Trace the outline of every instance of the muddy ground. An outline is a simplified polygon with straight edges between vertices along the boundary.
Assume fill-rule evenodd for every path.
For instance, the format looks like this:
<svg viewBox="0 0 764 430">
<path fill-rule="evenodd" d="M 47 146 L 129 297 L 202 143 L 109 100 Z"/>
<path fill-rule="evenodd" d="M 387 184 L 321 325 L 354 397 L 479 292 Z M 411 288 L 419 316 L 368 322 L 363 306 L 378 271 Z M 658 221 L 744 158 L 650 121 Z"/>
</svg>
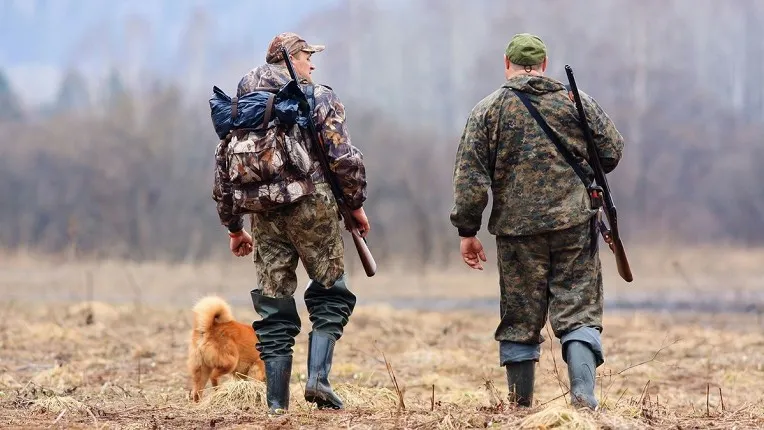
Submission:
<svg viewBox="0 0 764 430">
<path fill-rule="evenodd" d="M 764 426 L 764 328 L 758 315 L 625 313 L 607 316 L 604 337 L 606 363 L 598 369 L 597 393 L 603 409 L 595 414 L 573 411 L 567 404 L 567 377 L 557 342 L 547 341 L 537 368 L 535 408 L 519 411 L 506 406 L 507 388 L 492 335 L 497 321 L 496 312 L 396 310 L 388 306 L 360 306 L 337 347 L 331 381 L 348 405 L 343 412 L 320 412 L 309 407 L 300 396 L 305 377 L 308 318 L 303 316 L 303 330 L 298 337 L 292 383 L 292 409 L 289 415 L 271 419 L 265 415 L 262 383 L 249 382 L 249 398 L 243 399 L 241 384 L 228 383 L 215 394 L 210 388 L 199 405 L 189 402 L 185 357 L 191 320 L 189 308 L 177 305 L 111 304 L 99 302 L 66 302 L 38 304 L 16 300 L 0 305 L 0 428 L 395 428 L 545 428 L 568 421 L 568 428 L 760 428 Z M 233 311 L 239 320 L 249 323 L 256 317 L 250 307 L 236 306 Z"/>
</svg>

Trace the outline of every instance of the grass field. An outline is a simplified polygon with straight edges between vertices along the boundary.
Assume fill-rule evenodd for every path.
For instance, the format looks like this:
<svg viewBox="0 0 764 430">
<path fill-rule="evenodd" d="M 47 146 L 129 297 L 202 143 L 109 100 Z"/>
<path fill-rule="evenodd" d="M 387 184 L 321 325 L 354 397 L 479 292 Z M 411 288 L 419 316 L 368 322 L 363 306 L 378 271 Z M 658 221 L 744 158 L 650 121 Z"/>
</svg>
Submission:
<svg viewBox="0 0 764 430">
<path fill-rule="evenodd" d="M 498 366 L 497 345 L 492 336 L 498 316 L 495 308 L 464 310 L 430 310 L 398 309 L 375 302 L 385 293 L 402 299 L 418 297 L 492 298 L 496 288 L 491 273 L 450 275 L 442 273 L 354 280 L 361 302 L 336 350 L 331 382 L 347 404 L 344 412 L 325 412 L 312 409 L 301 399 L 306 367 L 308 319 L 303 313 L 303 332 L 298 336 L 291 389 L 293 406 L 288 416 L 269 419 L 265 414 L 264 387 L 259 382 L 225 383 L 216 393 L 209 389 L 198 406 L 189 401 L 185 357 L 193 302 L 207 292 L 217 292 L 233 303 L 235 316 L 247 324 L 257 317 L 248 302 L 247 272 L 252 268 L 246 261 L 196 267 L 105 263 L 67 263 L 26 257 L 3 258 L 0 268 L 3 301 L 0 305 L 0 427 L 5 428 L 398 428 L 764 428 L 764 323 L 759 312 L 729 313 L 608 311 L 603 335 L 606 363 L 598 369 L 597 395 L 603 408 L 595 413 L 572 410 L 567 404 L 567 375 L 557 341 L 545 341 L 537 369 L 535 408 L 516 411 L 506 404 L 507 389 L 503 369 Z M 653 279 L 665 278 L 667 285 L 696 284 L 690 292 L 706 291 L 706 280 L 724 275 L 723 265 L 715 272 L 709 263 L 703 273 L 687 268 L 691 280 L 666 270 L 652 272 Z M 739 279 L 754 279 L 758 267 L 752 263 L 747 272 L 737 271 Z M 761 291 L 755 283 L 738 288 L 741 292 Z M 222 277 L 228 269 L 238 273 L 237 277 Z M 658 288 L 639 288 L 643 292 L 659 292 Z M 470 296 L 459 285 L 469 285 Z"/>
</svg>

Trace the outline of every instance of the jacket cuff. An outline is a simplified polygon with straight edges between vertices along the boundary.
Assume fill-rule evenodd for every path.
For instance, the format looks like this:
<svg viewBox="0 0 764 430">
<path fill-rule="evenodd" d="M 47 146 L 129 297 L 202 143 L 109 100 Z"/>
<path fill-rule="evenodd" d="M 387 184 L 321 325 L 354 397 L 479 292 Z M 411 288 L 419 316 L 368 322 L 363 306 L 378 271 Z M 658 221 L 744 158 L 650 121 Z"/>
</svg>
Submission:
<svg viewBox="0 0 764 430">
<path fill-rule="evenodd" d="M 241 231 L 243 228 L 243 219 L 240 217 L 238 217 L 227 226 L 227 228 L 230 233 L 235 233 Z"/>
<path fill-rule="evenodd" d="M 366 199 L 355 200 L 345 197 L 344 201 L 347 208 L 351 210 L 355 210 L 359 209 L 363 207 L 364 201 Z"/>
<path fill-rule="evenodd" d="M 478 230 L 476 229 L 470 229 L 458 228 L 458 235 L 461 237 L 473 237 L 477 235 Z"/>
</svg>

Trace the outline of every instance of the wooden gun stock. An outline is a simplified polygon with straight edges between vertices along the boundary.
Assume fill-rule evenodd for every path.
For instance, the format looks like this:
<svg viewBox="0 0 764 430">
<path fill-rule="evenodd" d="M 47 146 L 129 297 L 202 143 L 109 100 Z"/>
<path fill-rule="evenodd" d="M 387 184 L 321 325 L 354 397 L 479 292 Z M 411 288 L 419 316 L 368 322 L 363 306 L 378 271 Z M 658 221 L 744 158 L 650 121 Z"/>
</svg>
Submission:
<svg viewBox="0 0 764 430">
<path fill-rule="evenodd" d="M 611 249 L 612 249 L 615 255 L 616 263 L 618 272 L 621 277 L 628 282 L 633 281 L 633 277 L 623 244 L 621 243 L 620 238 L 614 245 Z"/>
<path fill-rule="evenodd" d="M 623 244 L 619 237 L 613 235 L 606 225 L 600 221 L 599 228 L 605 241 L 615 256 L 616 264 L 619 275 L 628 282 L 632 281 L 633 277 Z"/>
<path fill-rule="evenodd" d="M 340 213 L 345 223 L 346 229 L 350 232 L 357 252 L 361 261 L 367 277 L 372 277 L 376 273 L 377 267 L 375 260 L 369 249 L 365 238 L 361 236 L 357 225 L 350 211 L 347 207 L 343 206 L 340 209 Z"/>
<path fill-rule="evenodd" d="M 355 246 L 363 266 L 365 272 L 368 277 L 372 277 L 376 273 L 377 265 L 367 245 L 365 238 L 361 237 L 357 229 L 352 231 L 351 232 Z"/>
</svg>

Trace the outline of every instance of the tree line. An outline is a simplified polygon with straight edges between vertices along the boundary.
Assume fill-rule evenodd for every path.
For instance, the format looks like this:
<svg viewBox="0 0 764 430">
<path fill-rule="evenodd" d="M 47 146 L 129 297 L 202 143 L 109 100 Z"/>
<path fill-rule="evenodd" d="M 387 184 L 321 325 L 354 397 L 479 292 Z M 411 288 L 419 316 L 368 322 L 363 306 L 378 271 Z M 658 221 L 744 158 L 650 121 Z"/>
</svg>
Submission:
<svg viewBox="0 0 764 430">
<path fill-rule="evenodd" d="M 426 1 L 385 9 L 376 3 L 342 2 L 298 27 L 307 38 L 328 44 L 326 51 L 316 56 L 319 79 L 336 89 L 346 106 L 351 137 L 366 157 L 369 185 L 367 212 L 374 228 L 368 243 L 380 264 L 399 262 L 416 267 L 443 267 L 454 262 L 459 242 L 448 218 L 452 202 L 451 179 L 455 150 L 470 107 L 502 83 L 501 52 L 515 29 L 538 29 L 550 48 L 550 75 L 564 81 L 563 64 L 573 63 L 579 86 L 600 101 L 623 133 L 627 143 L 623 163 L 610 177 L 627 245 L 668 239 L 680 243 L 730 243 L 755 247 L 764 244 L 764 164 L 762 87 L 757 83 L 762 47 L 760 32 L 761 5 L 746 1 L 730 3 L 726 11 L 715 16 L 710 1 L 676 2 L 673 9 L 648 0 L 642 3 L 614 2 L 532 2 L 524 9 L 480 1 L 461 7 L 462 2 Z M 100 86 L 103 91 L 93 96 L 74 68 L 63 80 L 55 101 L 36 109 L 27 108 L 0 69 L 0 247 L 54 253 L 70 251 L 104 257 L 193 261 L 227 256 L 227 238 L 218 222 L 211 194 L 215 137 L 209 117 L 206 88 L 184 88 L 182 80 L 158 79 L 142 89 L 124 85 L 115 71 Z M 701 29 L 713 22 L 720 33 L 729 30 L 733 48 L 719 51 L 721 42 Z M 324 13 L 339 23 L 326 29 Z M 386 25 L 393 21 L 401 27 L 393 34 Z M 208 82 L 212 85 L 232 87 L 235 83 Z M 743 65 L 732 61 L 735 56 L 746 59 Z"/>
</svg>

